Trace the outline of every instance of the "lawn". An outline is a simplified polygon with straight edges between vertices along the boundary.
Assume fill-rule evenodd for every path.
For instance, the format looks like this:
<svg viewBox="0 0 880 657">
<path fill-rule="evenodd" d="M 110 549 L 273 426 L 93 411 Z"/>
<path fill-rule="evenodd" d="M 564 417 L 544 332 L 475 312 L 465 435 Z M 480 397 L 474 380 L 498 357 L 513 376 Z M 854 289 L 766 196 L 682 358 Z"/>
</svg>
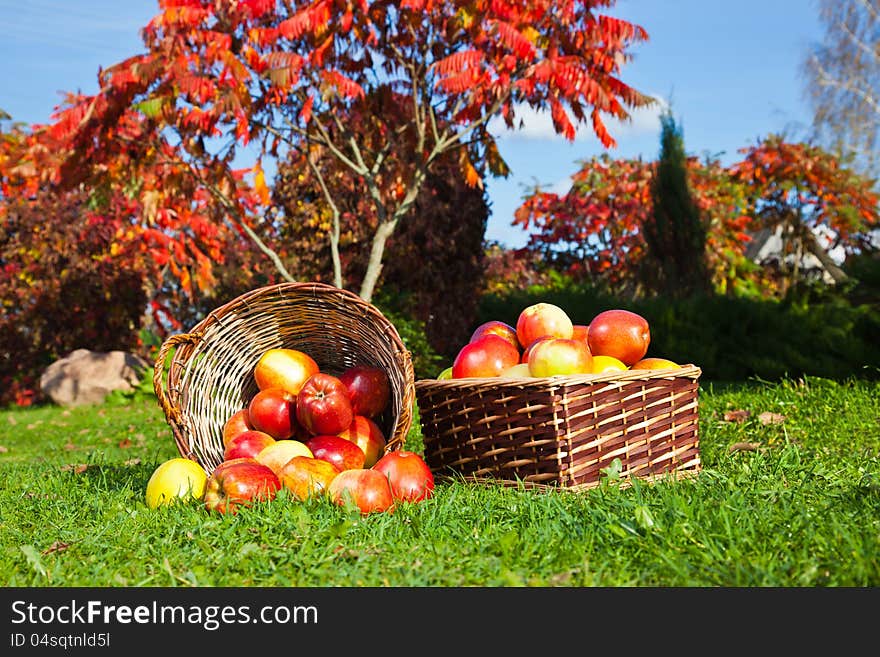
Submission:
<svg viewBox="0 0 880 657">
<path fill-rule="evenodd" d="M 755 587 L 871 587 L 880 585 L 880 383 L 809 378 L 771 383 L 756 380 L 725 385 L 702 382 L 700 392 L 700 445 L 703 468 L 695 478 L 620 486 L 612 477 L 587 491 L 543 491 L 451 481 L 439 482 L 432 500 L 364 518 L 323 501 L 298 502 L 285 495 L 232 516 L 214 515 L 197 504 L 150 510 L 143 501 L 146 482 L 158 463 L 177 454 L 171 432 L 153 396 L 119 397 L 99 406 L 64 409 L 51 406 L 0 410 L 0 580 L 7 586 L 117 586 L 140 587 L 354 586 Z M 410 433 L 411 446 L 420 444 L 417 424 Z"/>
</svg>

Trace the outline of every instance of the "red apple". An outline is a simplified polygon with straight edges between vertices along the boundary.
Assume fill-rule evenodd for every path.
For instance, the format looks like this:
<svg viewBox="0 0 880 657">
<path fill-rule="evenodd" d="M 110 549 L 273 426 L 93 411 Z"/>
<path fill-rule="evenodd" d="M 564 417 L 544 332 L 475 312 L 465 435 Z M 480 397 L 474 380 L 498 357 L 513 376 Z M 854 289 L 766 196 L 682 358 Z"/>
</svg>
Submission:
<svg viewBox="0 0 880 657">
<path fill-rule="evenodd" d="M 314 374 L 306 380 L 297 396 L 296 405 L 296 419 L 310 435 L 335 435 L 348 428 L 354 417 L 347 387 L 340 379 L 327 373 L 320 372 Z"/>
<path fill-rule="evenodd" d="M 257 430 L 249 430 L 233 437 L 225 447 L 224 452 L 224 460 L 229 460 L 242 457 L 255 458 L 257 454 L 270 445 L 274 444 L 276 441 L 272 436 L 264 432 Z"/>
<path fill-rule="evenodd" d="M 391 397 L 391 387 L 388 375 L 382 368 L 365 365 L 355 365 L 343 371 L 339 378 L 347 387 L 354 415 L 362 415 L 372 418 L 379 416 L 389 405 Z"/>
<path fill-rule="evenodd" d="M 468 342 L 473 342 L 482 337 L 490 334 L 497 335 L 505 339 L 518 350 L 522 350 L 522 346 L 519 342 L 515 328 L 506 323 L 499 320 L 491 320 L 482 324 L 475 329 Z"/>
<path fill-rule="evenodd" d="M 231 438 L 240 433 L 254 429 L 253 425 L 250 422 L 248 409 L 244 408 L 234 413 L 226 422 L 223 427 L 222 433 L 223 445 L 226 446 Z"/>
<path fill-rule="evenodd" d="M 342 471 L 334 477 L 327 490 L 330 499 L 341 507 L 352 503 L 357 506 L 364 515 L 375 512 L 382 512 L 391 510 L 394 504 L 394 500 L 388 479 L 385 475 L 375 469 L 354 469 Z"/>
<path fill-rule="evenodd" d="M 313 358 L 304 352 L 288 348 L 276 348 L 268 350 L 262 354 L 254 368 L 254 378 L 260 390 L 276 387 L 282 388 L 294 395 L 298 394 L 301 387 L 308 378 L 319 371 L 319 366 Z"/>
<path fill-rule="evenodd" d="M 452 374 L 452 378 L 485 377 L 492 377 L 497 376 L 509 367 L 518 363 L 520 359 L 520 352 L 509 341 L 495 334 L 488 334 L 463 346 L 459 351 L 454 360 Z"/>
<path fill-rule="evenodd" d="M 338 436 L 350 441 L 360 448 L 365 455 L 364 468 L 371 468 L 383 454 L 387 444 L 386 438 L 381 428 L 372 420 L 364 416 L 355 416 L 349 426 L 344 431 L 339 432 Z"/>
<path fill-rule="evenodd" d="M 647 352 L 650 342 L 650 332 L 649 325 L 646 319 L 636 313 L 621 309 L 612 309 L 600 313 L 594 317 L 589 326 L 588 342 L 591 352 L 595 355 L 603 355 L 612 356 L 618 359 L 629 367 L 644 357 Z"/>
<path fill-rule="evenodd" d="M 530 373 L 536 377 L 547 377 L 557 375 L 587 374 L 592 372 L 592 355 L 587 344 L 581 340 L 558 338 L 552 338 L 542 341 L 535 345 L 529 356 L 528 364 Z"/>
<path fill-rule="evenodd" d="M 374 465 L 372 469 L 380 472 L 388 478 L 393 498 L 400 501 L 415 502 L 432 497 L 434 488 L 434 479 L 431 471 L 424 460 L 415 452 L 403 450 L 395 450 L 386 454 Z"/>
<path fill-rule="evenodd" d="M 522 363 L 528 363 L 528 358 L 531 351 L 537 343 L 543 340 L 550 339 L 547 335 L 536 339 L 525 348 L 522 353 L 520 361 Z"/>
<path fill-rule="evenodd" d="M 315 458 L 325 460 L 335 465 L 339 470 L 360 469 L 365 467 L 366 454 L 355 442 L 339 435 L 319 435 L 311 438 L 305 443 Z"/>
<path fill-rule="evenodd" d="M 252 397 L 248 407 L 250 422 L 253 428 L 268 434 L 279 440 L 288 439 L 297 434 L 296 409 L 296 396 L 281 387 L 273 387 L 261 390 Z"/>
<path fill-rule="evenodd" d="M 326 494 L 330 484 L 340 471 L 333 463 L 317 458 L 301 455 L 291 458 L 281 469 L 278 475 L 282 485 L 296 498 L 300 500 L 305 500 L 310 497 Z"/>
<path fill-rule="evenodd" d="M 236 514 L 239 506 L 249 506 L 257 501 L 272 501 L 281 487 L 280 481 L 275 473 L 268 467 L 251 458 L 237 458 L 222 462 L 212 471 L 207 481 L 204 496 L 204 503 L 208 510 Z"/>
<path fill-rule="evenodd" d="M 572 339 L 579 339 L 588 342 L 589 325 L 575 324 L 573 326 Z"/>
<path fill-rule="evenodd" d="M 521 345 L 528 345 L 538 338 L 545 336 L 568 339 L 572 337 L 573 331 L 573 324 L 570 318 L 564 310 L 556 305 L 544 302 L 540 302 L 529 306 L 522 310 L 517 320 L 516 331 Z"/>
</svg>

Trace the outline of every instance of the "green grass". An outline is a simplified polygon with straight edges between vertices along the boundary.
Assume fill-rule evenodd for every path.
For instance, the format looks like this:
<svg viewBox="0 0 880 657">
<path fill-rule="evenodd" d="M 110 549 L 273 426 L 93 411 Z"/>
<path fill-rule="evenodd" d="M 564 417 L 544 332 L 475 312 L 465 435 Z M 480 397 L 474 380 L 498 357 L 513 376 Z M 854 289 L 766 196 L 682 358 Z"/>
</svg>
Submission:
<svg viewBox="0 0 880 657">
<path fill-rule="evenodd" d="M 7 586 L 509 586 L 610 587 L 645 586 L 837 587 L 880 586 L 880 383 L 810 379 L 770 384 L 758 381 L 726 386 L 704 383 L 700 393 L 701 474 L 692 479 L 620 486 L 611 479 L 591 491 L 540 491 L 448 481 L 438 485 L 432 500 L 364 518 L 322 501 L 296 502 L 285 495 L 232 516 L 213 515 L 197 504 L 149 510 L 143 501 L 146 482 L 158 463 L 178 454 L 155 398 L 135 398 L 92 407 L 0 410 L 0 580 Z M 759 416 L 766 411 L 784 416 L 783 422 L 765 424 Z M 725 420 L 726 411 L 749 411 L 743 422 Z M 738 443 L 750 443 L 750 449 L 730 451 Z M 416 427 L 410 437 L 418 445 Z"/>
</svg>

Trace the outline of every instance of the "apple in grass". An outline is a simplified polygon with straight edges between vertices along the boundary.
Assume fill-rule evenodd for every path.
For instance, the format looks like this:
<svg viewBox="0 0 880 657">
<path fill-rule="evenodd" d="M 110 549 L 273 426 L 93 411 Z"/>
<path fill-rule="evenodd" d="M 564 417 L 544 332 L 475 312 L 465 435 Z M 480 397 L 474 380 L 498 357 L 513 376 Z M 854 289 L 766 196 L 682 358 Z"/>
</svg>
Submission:
<svg viewBox="0 0 880 657">
<path fill-rule="evenodd" d="M 551 338 L 537 343 L 530 353 L 528 362 L 529 370 L 534 377 L 546 377 L 558 375 L 588 374 L 592 372 L 592 355 L 586 343 L 582 341 L 569 338 Z"/>
<path fill-rule="evenodd" d="M 488 334 L 463 346 L 457 354 L 452 366 L 452 378 L 489 377 L 496 377 L 503 371 L 519 362 L 520 358 L 519 350 L 512 345 L 509 341 L 497 335 Z"/>
<path fill-rule="evenodd" d="M 301 387 L 309 377 L 321 370 L 313 358 L 304 352 L 295 349 L 285 348 L 273 348 L 264 352 L 259 359 L 254 368 L 254 378 L 260 390 L 277 387 L 283 388 L 293 395 L 297 395 Z"/>
<path fill-rule="evenodd" d="M 378 417 L 390 405 L 391 393 L 391 387 L 389 378 L 385 370 L 379 367 L 367 365 L 355 365 L 342 372 L 338 378 L 344 383 L 348 391 L 354 415 L 362 415 L 372 418 Z"/>
<path fill-rule="evenodd" d="M 311 450 L 301 441 L 290 439 L 278 440 L 262 449 L 254 458 L 259 462 L 269 467 L 277 474 L 286 463 L 291 459 L 297 456 L 312 456 Z"/>
<path fill-rule="evenodd" d="M 239 458 L 255 458 L 262 450 L 276 442 L 276 439 L 264 432 L 257 430 L 249 430 L 233 437 L 224 448 L 224 460 L 229 460 Z"/>
<path fill-rule="evenodd" d="M 394 450 L 384 455 L 373 465 L 372 469 L 380 472 L 388 478 L 393 498 L 398 501 L 417 502 L 432 497 L 434 489 L 434 478 L 430 469 L 420 455 L 414 452 L 405 450 Z"/>
<path fill-rule="evenodd" d="M 319 435 L 311 438 L 305 443 L 315 458 L 325 460 L 336 466 L 339 470 L 356 469 L 364 468 L 366 457 L 365 453 L 355 442 L 339 435 Z"/>
<path fill-rule="evenodd" d="M 281 486 L 278 476 L 268 467 L 251 458 L 236 458 L 221 462 L 208 477 L 204 495 L 204 502 L 207 509 L 223 513 L 236 514 L 240 506 L 250 506 L 256 502 L 273 500 Z"/>
<path fill-rule="evenodd" d="M 529 345 L 536 339 L 546 336 L 550 337 L 570 339 L 573 333 L 573 324 L 567 313 L 561 307 L 545 302 L 539 302 L 523 309 L 517 319 L 516 332 L 521 345 Z"/>
<path fill-rule="evenodd" d="M 303 385 L 296 399 L 296 419 L 310 435 L 336 435 L 350 426 L 355 416 L 347 387 L 338 377 L 322 372 L 318 372 L 309 377 Z"/>
<path fill-rule="evenodd" d="M 643 358 L 647 352 L 651 340 L 649 324 L 645 318 L 636 313 L 622 309 L 612 309 L 598 313 L 592 320 L 589 326 L 588 342 L 591 352 L 595 355 L 603 355 L 612 356 L 618 359 L 628 366 L 632 365 Z"/>
<path fill-rule="evenodd" d="M 327 492 L 331 500 L 336 504 L 343 507 L 353 505 L 359 509 L 362 515 L 393 510 L 394 500 L 389 481 L 386 475 L 376 470 L 370 468 L 358 469 L 345 470 L 336 475 L 328 487 Z"/>
<path fill-rule="evenodd" d="M 320 459 L 303 455 L 299 455 L 288 460 L 279 471 L 278 476 L 281 483 L 296 499 L 303 501 L 311 497 L 326 494 L 331 482 L 341 471 L 337 466 L 330 462 Z"/>
<path fill-rule="evenodd" d="M 248 412 L 250 423 L 254 429 L 264 432 L 279 440 L 288 439 L 296 435 L 298 429 L 296 418 L 296 395 L 280 387 L 272 387 L 258 391 L 251 399 L 248 406 Z"/>
<path fill-rule="evenodd" d="M 365 416 L 355 416 L 349 426 L 337 435 L 355 444 L 364 454 L 364 468 L 371 468 L 384 453 L 387 443 L 384 433 L 376 422 Z"/>
<path fill-rule="evenodd" d="M 234 436 L 254 428 L 249 419 L 249 410 L 245 408 L 234 413 L 224 424 L 222 431 L 222 439 L 224 447 L 228 444 L 229 440 Z"/>
<path fill-rule="evenodd" d="M 207 473 L 197 462 L 183 457 L 178 457 L 164 461 L 155 469 L 147 483 L 145 493 L 145 501 L 148 508 L 154 509 L 164 505 L 169 505 L 180 501 L 201 500 L 204 494 L 207 481 Z"/>
<path fill-rule="evenodd" d="M 490 320 L 478 326 L 471 335 L 469 342 L 473 342 L 486 335 L 498 335 L 512 344 L 517 350 L 521 350 L 522 346 L 519 341 L 515 328 L 504 322 L 499 320 Z"/>
</svg>

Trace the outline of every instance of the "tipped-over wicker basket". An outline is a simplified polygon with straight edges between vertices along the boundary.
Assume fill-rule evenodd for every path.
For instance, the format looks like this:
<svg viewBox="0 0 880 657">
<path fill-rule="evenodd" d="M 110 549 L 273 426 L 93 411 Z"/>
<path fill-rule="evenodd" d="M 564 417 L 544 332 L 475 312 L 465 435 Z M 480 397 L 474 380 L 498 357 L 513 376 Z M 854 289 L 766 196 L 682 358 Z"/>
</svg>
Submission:
<svg viewBox="0 0 880 657">
<path fill-rule="evenodd" d="M 208 473 L 223 460 L 222 428 L 227 419 L 235 412 L 245 407 L 258 389 L 253 376 L 254 367 L 262 354 L 270 348 L 293 348 L 309 354 L 323 371 L 336 375 L 355 363 L 382 367 L 390 377 L 391 400 L 388 410 L 376 420 L 387 438 L 386 451 L 401 448 L 411 425 L 415 395 L 412 359 L 393 324 L 374 306 L 353 293 L 327 284 L 295 282 L 261 287 L 239 296 L 211 312 L 188 332 L 171 336 L 163 342 L 155 363 L 153 381 L 157 396 L 181 456 L 197 461 Z"/>
<path fill-rule="evenodd" d="M 686 365 L 678 369 L 624 371 L 594 375 L 561 376 L 541 378 L 520 378 L 422 379 L 415 384 L 426 461 L 435 473 L 480 481 L 523 484 L 530 487 L 558 487 L 576 490 L 595 486 L 615 459 L 621 459 L 620 475 L 625 481 L 634 476 L 650 478 L 670 473 L 691 475 L 700 469 L 698 430 L 698 366 Z"/>
</svg>

